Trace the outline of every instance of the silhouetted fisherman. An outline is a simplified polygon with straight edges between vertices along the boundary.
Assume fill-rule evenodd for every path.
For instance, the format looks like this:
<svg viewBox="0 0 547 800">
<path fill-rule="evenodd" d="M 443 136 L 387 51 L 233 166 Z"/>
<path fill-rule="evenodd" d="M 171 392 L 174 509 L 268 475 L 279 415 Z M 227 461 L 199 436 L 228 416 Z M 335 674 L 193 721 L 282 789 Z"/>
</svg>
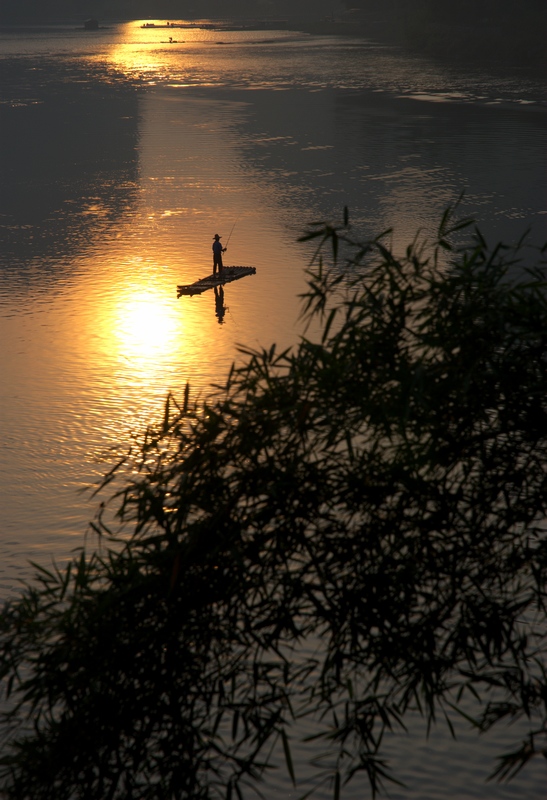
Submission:
<svg viewBox="0 0 547 800">
<path fill-rule="evenodd" d="M 223 248 L 220 242 L 221 237 L 217 234 L 215 234 L 214 239 L 212 246 L 213 254 L 213 276 L 215 276 L 218 268 L 219 277 L 221 277 L 223 269 L 222 254 L 228 248 Z"/>
</svg>

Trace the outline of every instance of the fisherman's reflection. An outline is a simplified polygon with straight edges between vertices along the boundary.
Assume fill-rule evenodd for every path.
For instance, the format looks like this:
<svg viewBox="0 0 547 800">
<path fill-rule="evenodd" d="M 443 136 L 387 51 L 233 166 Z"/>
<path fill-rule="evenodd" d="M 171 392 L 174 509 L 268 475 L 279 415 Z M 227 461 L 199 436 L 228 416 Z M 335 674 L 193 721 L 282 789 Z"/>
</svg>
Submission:
<svg viewBox="0 0 547 800">
<path fill-rule="evenodd" d="M 215 302 L 215 314 L 218 320 L 218 324 L 223 324 L 224 320 L 224 316 L 226 311 L 226 307 L 224 304 L 224 291 L 222 286 L 214 286 Z"/>
</svg>

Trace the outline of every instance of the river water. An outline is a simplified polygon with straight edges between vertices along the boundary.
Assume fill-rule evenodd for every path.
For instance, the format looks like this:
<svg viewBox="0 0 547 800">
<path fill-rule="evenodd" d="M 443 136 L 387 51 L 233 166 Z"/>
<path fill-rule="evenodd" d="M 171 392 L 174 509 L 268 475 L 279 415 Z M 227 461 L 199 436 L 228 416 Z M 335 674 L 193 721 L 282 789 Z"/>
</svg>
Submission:
<svg viewBox="0 0 547 800">
<path fill-rule="evenodd" d="M 240 347 L 287 346 L 298 340 L 300 300 L 311 250 L 296 240 L 309 222 L 338 219 L 347 204 L 355 232 L 367 238 L 392 226 L 395 248 L 406 246 L 419 229 L 431 237 L 445 207 L 464 192 L 460 213 L 474 216 L 489 240 L 516 240 L 530 227 L 532 242 L 547 241 L 546 85 L 528 74 L 452 68 L 361 39 L 310 36 L 289 31 L 247 32 L 143 28 L 135 22 L 115 24 L 88 33 L 70 26 L 1 29 L 0 38 L 0 597 L 9 598 L 32 572 L 28 562 L 64 561 L 81 544 L 97 504 L 86 490 L 147 423 L 159 417 L 168 390 L 180 396 L 188 380 L 197 393 L 222 380 Z M 418 725 L 412 735 L 391 746 L 396 773 L 409 787 L 390 789 L 390 797 L 411 800 L 545 798 L 546 771 L 538 762 L 509 786 L 484 783 L 505 740 L 478 742 L 464 727 L 457 745 L 441 730 L 427 742 Z M 224 263 L 256 266 L 257 274 L 225 287 L 223 299 L 211 294 L 177 299 L 175 287 L 210 273 L 212 238 L 217 231 L 229 245 Z M 294 796 L 282 770 L 266 792 L 268 799 Z M 343 793 L 350 800 L 369 797 L 363 783 Z M 332 796 L 325 788 L 313 797 Z"/>
</svg>

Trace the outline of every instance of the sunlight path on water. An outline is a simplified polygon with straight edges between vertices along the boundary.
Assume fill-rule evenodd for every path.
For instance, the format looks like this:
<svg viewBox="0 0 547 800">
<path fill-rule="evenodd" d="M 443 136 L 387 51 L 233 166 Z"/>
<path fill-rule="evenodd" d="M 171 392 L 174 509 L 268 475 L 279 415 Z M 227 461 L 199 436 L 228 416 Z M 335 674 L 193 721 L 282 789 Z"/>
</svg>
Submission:
<svg viewBox="0 0 547 800">
<path fill-rule="evenodd" d="M 178 97 L 172 90 L 157 91 L 142 99 L 139 141 L 139 179 L 134 201 L 114 224 L 110 212 L 96 200 L 86 204 L 81 214 L 103 231 L 66 262 L 67 276 L 60 282 L 43 277 L 33 285 L 15 279 L 9 302 L 14 311 L 0 319 L 2 340 L 12 343 L 4 358 L 5 393 L 2 411 L 6 435 L 6 460 L 0 465 L 4 531 L 13 531 L 4 559 L 7 588 L 20 570 L 22 552 L 32 558 L 66 555 L 68 540 L 79 546 L 87 520 L 91 519 L 97 502 L 74 491 L 92 484 L 150 423 L 160 419 L 168 391 L 180 397 L 188 380 L 194 392 L 205 394 L 212 383 L 223 383 L 240 345 L 257 347 L 277 341 L 282 348 L 294 342 L 306 256 L 290 232 L 283 232 L 271 211 L 274 196 L 240 160 L 233 119 L 246 111 L 242 103 L 218 102 L 213 109 L 203 98 Z M 226 287 L 220 309 L 212 290 L 199 297 L 176 299 L 176 285 L 205 277 L 211 270 L 213 234 L 219 231 L 225 242 L 233 231 L 224 262 L 256 266 L 257 274 Z"/>
</svg>

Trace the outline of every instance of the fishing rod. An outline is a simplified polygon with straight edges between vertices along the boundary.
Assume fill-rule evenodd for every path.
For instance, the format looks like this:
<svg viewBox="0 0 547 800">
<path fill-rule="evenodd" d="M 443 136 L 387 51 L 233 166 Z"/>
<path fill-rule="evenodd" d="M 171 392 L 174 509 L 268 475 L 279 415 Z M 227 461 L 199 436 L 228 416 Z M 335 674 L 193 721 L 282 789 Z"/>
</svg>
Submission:
<svg viewBox="0 0 547 800">
<path fill-rule="evenodd" d="M 239 216 L 234 223 L 231 230 L 226 243 L 225 249 L 227 249 L 227 247 L 234 229 L 239 219 Z"/>
</svg>

